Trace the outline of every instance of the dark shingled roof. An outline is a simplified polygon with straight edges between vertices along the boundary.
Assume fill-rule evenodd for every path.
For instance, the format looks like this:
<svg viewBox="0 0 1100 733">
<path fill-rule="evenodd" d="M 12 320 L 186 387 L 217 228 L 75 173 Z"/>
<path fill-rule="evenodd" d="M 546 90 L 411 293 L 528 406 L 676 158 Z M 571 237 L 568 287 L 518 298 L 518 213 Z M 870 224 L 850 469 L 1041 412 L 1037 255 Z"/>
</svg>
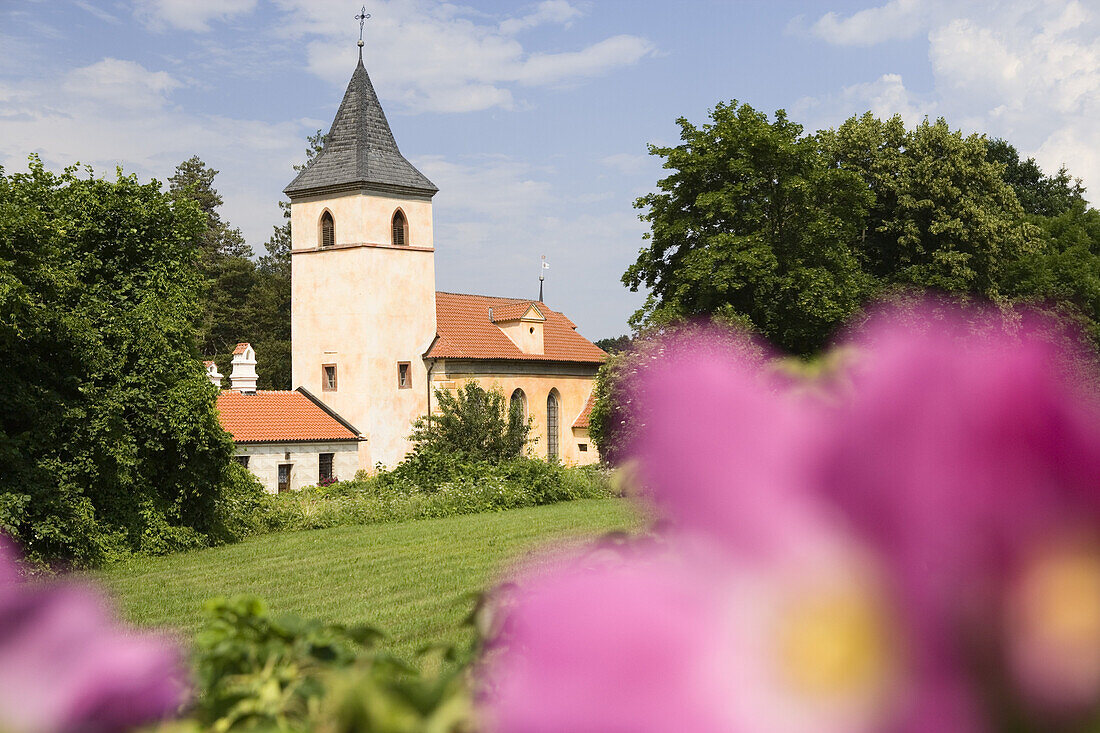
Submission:
<svg viewBox="0 0 1100 733">
<path fill-rule="evenodd" d="M 438 188 L 401 155 L 361 58 L 353 74 L 329 132 L 323 149 L 310 163 L 283 191 L 290 196 L 321 192 L 336 187 L 342 188 L 358 185 L 373 185 L 414 191 L 434 195 Z"/>
</svg>

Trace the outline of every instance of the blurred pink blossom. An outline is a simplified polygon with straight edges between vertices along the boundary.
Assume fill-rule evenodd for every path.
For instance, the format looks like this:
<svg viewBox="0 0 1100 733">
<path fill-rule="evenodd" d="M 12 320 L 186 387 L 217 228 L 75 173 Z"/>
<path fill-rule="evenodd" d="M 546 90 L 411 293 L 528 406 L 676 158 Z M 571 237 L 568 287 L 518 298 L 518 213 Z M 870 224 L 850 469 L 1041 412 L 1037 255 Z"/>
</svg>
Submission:
<svg viewBox="0 0 1100 733">
<path fill-rule="evenodd" d="M 12 733 L 95 733 L 124 730 L 175 714 L 186 698 L 186 675 L 178 646 L 159 636 L 119 628 L 105 599 L 94 589 L 73 583 L 23 581 L 12 544 L 0 535 L 0 729 Z"/>
<path fill-rule="evenodd" d="M 853 339 L 857 356 L 842 393 L 820 400 L 821 390 L 791 389 L 744 344 L 714 337 L 669 340 L 634 391 L 641 427 L 635 448 L 646 489 L 664 520 L 662 549 L 627 553 L 616 562 L 598 563 L 567 555 L 521 573 L 498 649 L 488 659 L 488 717 L 496 732 L 693 730 L 744 733 L 978 732 L 995 729 L 997 719 L 1061 720 L 1100 701 L 1100 413 L 1093 397 L 1065 371 L 1078 358 L 1046 337 L 1041 323 L 916 308 L 901 318 L 880 316 Z"/>
</svg>

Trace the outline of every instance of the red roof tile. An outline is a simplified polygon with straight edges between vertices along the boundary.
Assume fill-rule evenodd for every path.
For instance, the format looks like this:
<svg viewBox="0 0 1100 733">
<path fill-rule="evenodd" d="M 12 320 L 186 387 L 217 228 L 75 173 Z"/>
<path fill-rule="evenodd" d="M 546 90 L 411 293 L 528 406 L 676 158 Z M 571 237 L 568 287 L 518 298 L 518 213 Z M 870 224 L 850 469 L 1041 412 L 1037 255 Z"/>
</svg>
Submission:
<svg viewBox="0 0 1100 733">
<path fill-rule="evenodd" d="M 278 442 L 301 441 L 356 440 L 359 436 L 299 391 L 259 391 L 254 394 L 246 394 L 233 390 L 224 390 L 218 394 L 217 405 L 222 428 L 231 434 L 236 442 Z"/>
<path fill-rule="evenodd" d="M 426 357 L 602 363 L 606 358 L 607 354 L 578 333 L 572 321 L 541 303 L 535 303 L 544 318 L 544 354 L 527 354 L 520 350 L 496 324 L 489 320 L 488 308 L 494 308 L 494 320 L 502 320 L 497 314 L 500 308 L 505 314 L 524 313 L 532 301 L 487 296 L 436 292 L 437 332 L 438 337 L 427 353 Z"/>
<path fill-rule="evenodd" d="M 544 320 L 536 304 L 532 302 L 524 301 L 497 306 L 493 306 L 493 314 L 492 321 L 496 323 L 520 320 L 534 307 L 536 311 L 535 319 Z"/>
<path fill-rule="evenodd" d="M 242 342 L 243 343 L 238 343 L 233 352 L 233 355 L 238 355 L 242 354 L 250 347 L 250 343 Z"/>
<path fill-rule="evenodd" d="M 595 391 L 593 390 L 590 394 L 587 400 L 584 408 L 573 423 L 572 427 L 579 429 L 588 429 L 589 425 L 590 415 L 594 405 L 595 399 Z"/>
</svg>

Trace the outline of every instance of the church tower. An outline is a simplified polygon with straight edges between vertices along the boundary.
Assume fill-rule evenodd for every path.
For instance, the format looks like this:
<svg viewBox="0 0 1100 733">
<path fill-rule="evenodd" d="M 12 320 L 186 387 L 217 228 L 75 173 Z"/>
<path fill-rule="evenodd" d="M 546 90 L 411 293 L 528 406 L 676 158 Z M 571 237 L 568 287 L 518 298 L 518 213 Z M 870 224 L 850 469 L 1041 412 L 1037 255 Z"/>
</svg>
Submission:
<svg viewBox="0 0 1100 733">
<path fill-rule="evenodd" d="M 432 199 L 438 189 L 401 155 L 363 62 L 361 54 L 322 150 L 284 190 L 291 202 L 292 250 L 292 365 L 294 386 L 306 388 L 354 425 L 366 440 L 360 446 L 360 467 L 369 469 L 377 462 L 393 467 L 406 454 L 411 421 L 428 410 L 428 377 L 423 357 L 436 335 L 436 323 Z"/>
</svg>

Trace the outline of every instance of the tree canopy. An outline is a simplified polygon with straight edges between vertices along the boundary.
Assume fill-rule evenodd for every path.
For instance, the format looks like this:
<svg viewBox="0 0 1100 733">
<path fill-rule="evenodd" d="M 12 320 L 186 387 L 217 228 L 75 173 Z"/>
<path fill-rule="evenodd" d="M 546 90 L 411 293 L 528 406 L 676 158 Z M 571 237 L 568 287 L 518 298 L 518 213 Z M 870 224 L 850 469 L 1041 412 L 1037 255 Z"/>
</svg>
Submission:
<svg viewBox="0 0 1100 733">
<path fill-rule="evenodd" d="M 5 356 L 0 404 L 0 523 L 33 557 L 89 563 L 132 550 L 157 551 L 205 544 L 219 535 L 220 507 L 232 478 L 230 437 L 220 428 L 215 407 L 216 390 L 207 381 L 194 340 L 202 278 L 200 262 L 208 220 L 199 204 L 165 193 L 156 181 L 144 184 L 120 172 L 115 181 L 80 175 L 72 168 L 54 175 L 32 156 L 28 173 L 6 175 L 0 168 L 0 347 Z"/>
<path fill-rule="evenodd" d="M 701 127 L 680 118 L 680 145 L 649 148 L 669 172 L 653 192 L 635 202 L 650 227 L 646 244 L 622 278 L 628 288 L 648 290 L 647 302 L 631 319 L 636 329 L 687 319 L 708 318 L 745 327 L 788 352 L 806 356 L 823 349 L 835 332 L 873 301 L 910 288 L 999 303 L 1027 302 L 1080 322 L 1100 345 L 1100 292 L 1095 284 L 1100 246 L 1081 183 L 1064 168 L 1050 177 L 1007 142 L 952 130 L 943 118 L 907 128 L 898 115 L 884 121 L 868 113 L 816 134 L 806 134 L 780 110 L 773 118 L 735 101 L 717 105 Z"/>
</svg>

